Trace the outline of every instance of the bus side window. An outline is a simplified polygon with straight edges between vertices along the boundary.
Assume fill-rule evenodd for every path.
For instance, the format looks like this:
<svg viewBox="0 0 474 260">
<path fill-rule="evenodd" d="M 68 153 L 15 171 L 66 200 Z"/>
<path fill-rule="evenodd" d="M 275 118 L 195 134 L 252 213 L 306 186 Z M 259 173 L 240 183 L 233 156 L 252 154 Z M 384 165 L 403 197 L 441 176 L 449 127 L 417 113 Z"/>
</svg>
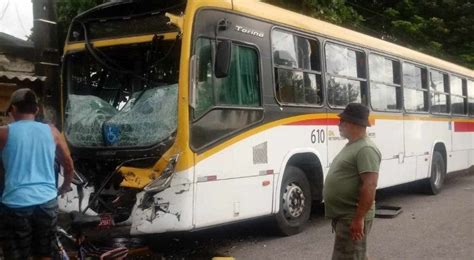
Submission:
<svg viewBox="0 0 474 260">
<path fill-rule="evenodd" d="M 214 91 L 212 86 L 213 82 L 212 69 L 212 44 L 210 40 L 204 38 L 200 38 L 196 43 L 196 47 L 195 52 L 198 56 L 199 61 L 197 75 L 198 73 L 197 92 L 196 107 L 194 111 L 194 116 L 197 117 L 212 107 L 215 103 Z"/>
<path fill-rule="evenodd" d="M 442 113 L 446 114 L 450 111 L 448 106 L 449 96 L 449 87 L 448 74 L 444 73 L 434 70 L 430 70 L 430 78 L 429 82 L 431 102 L 431 109 L 432 113 Z"/>
<path fill-rule="evenodd" d="M 402 101 L 401 98 L 400 71 L 399 72 L 400 67 L 399 62 L 376 54 L 370 54 L 369 59 L 371 104 L 373 109 L 381 111 L 401 110 Z"/>
<path fill-rule="evenodd" d="M 198 65 L 198 79 L 196 103 L 196 107 L 194 110 L 194 118 L 197 118 L 215 106 L 250 107 L 260 106 L 260 82 L 258 56 L 257 51 L 253 48 L 232 43 L 232 54 L 230 67 L 228 77 L 220 78 L 216 78 L 213 69 L 213 55 L 215 48 L 215 41 L 210 39 L 200 38 L 196 43 L 195 53 L 198 55 L 199 60 Z"/>
<path fill-rule="evenodd" d="M 404 100 L 405 110 L 412 112 L 428 112 L 428 101 L 427 76 L 426 69 L 419 67 L 409 63 L 403 63 L 403 78 L 404 96 Z"/>
<path fill-rule="evenodd" d="M 232 44 L 232 58 L 228 77 L 216 80 L 214 86 L 216 94 L 218 98 L 217 103 L 219 105 L 227 106 L 250 107 L 260 106 L 260 91 L 258 59 L 257 51 L 253 48 L 235 44 Z"/>
<path fill-rule="evenodd" d="M 333 107 L 344 107 L 349 103 L 363 103 L 367 104 L 367 87 L 366 76 L 365 55 L 363 52 L 354 50 L 343 46 L 331 43 L 327 43 L 325 47 L 326 66 L 328 99 L 329 105 Z"/>
<path fill-rule="evenodd" d="M 292 68 L 297 68 L 297 57 L 294 39 L 292 34 L 276 30 L 272 31 L 272 47 L 274 62 L 275 65 L 279 65 Z"/>
<path fill-rule="evenodd" d="M 467 113 L 467 108 L 466 104 L 467 104 L 466 85 L 464 80 L 456 76 L 451 75 L 450 79 L 451 101 L 451 109 L 453 114 L 458 115 L 466 115 Z"/>
<path fill-rule="evenodd" d="M 311 106 L 322 105 L 323 97 L 320 67 L 320 54 L 318 41 L 278 30 L 272 31 L 272 46 L 274 66 L 274 70 L 276 82 L 275 90 L 277 100 L 286 104 Z"/>
<path fill-rule="evenodd" d="M 469 114 L 472 116 L 474 116 L 474 81 L 470 80 L 468 80 L 467 83 L 467 88 L 468 100 Z"/>
</svg>

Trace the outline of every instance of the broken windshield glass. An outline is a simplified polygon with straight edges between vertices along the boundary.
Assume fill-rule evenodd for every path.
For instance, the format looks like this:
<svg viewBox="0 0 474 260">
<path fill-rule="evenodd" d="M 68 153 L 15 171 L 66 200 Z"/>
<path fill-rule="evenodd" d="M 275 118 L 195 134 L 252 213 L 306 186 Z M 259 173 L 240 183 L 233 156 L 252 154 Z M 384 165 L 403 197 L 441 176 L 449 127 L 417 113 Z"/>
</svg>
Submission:
<svg viewBox="0 0 474 260">
<path fill-rule="evenodd" d="M 179 75 L 180 39 L 165 40 L 160 36 L 155 36 L 151 42 L 122 46 L 113 46 L 99 49 L 103 58 L 129 72 L 127 73 L 104 66 L 94 57 L 86 51 L 71 53 L 66 58 L 66 79 L 67 94 L 65 129 L 66 137 L 71 145 L 79 147 L 96 147 L 107 146 L 111 147 L 148 146 L 156 144 L 171 135 L 176 130 L 177 104 L 177 86 Z"/>
<path fill-rule="evenodd" d="M 141 95 L 141 92 L 136 92 L 125 106 L 120 111 L 101 98 L 90 95 L 70 95 L 67 106 L 66 135 L 69 142 L 75 146 L 147 146 L 155 144 L 170 136 L 176 130 L 177 120 L 177 84 L 164 87 L 157 87 L 148 89 Z"/>
</svg>

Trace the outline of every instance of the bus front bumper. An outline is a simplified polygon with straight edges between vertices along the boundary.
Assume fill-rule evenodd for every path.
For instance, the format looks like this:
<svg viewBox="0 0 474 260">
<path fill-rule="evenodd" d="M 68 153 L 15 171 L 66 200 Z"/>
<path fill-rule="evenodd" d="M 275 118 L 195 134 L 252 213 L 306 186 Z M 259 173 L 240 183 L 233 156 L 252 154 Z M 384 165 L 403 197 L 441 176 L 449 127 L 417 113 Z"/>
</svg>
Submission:
<svg viewBox="0 0 474 260">
<path fill-rule="evenodd" d="M 193 207 L 193 184 L 180 184 L 178 185 L 173 185 L 165 190 L 155 194 L 144 191 L 137 194 L 136 203 L 132 211 L 131 218 L 131 227 L 130 231 L 131 235 L 155 234 L 160 233 L 182 231 L 188 231 L 193 229 L 192 217 Z"/>
</svg>

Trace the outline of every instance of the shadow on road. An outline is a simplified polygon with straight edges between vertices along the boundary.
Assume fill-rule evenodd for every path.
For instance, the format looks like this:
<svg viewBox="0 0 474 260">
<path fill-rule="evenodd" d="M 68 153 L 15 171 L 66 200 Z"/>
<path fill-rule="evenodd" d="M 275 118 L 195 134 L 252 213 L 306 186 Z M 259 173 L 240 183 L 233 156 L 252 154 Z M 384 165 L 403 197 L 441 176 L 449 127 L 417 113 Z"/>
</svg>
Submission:
<svg viewBox="0 0 474 260">
<path fill-rule="evenodd" d="M 376 196 L 376 201 L 382 201 L 387 200 L 395 196 L 399 198 L 411 196 L 427 196 L 427 194 L 424 190 L 423 181 L 417 181 L 415 182 L 409 183 L 395 186 L 378 190 Z M 461 180 L 463 176 L 474 175 L 474 166 L 468 170 L 464 170 L 456 172 L 451 173 L 446 176 L 444 184 L 443 189 L 449 189 L 451 185 Z"/>
<path fill-rule="evenodd" d="M 149 247 L 155 252 L 161 254 L 166 260 L 175 259 L 210 259 L 216 256 L 228 256 L 229 250 L 234 248 L 236 243 L 244 241 L 247 243 L 256 243 L 260 241 L 275 238 L 277 237 L 271 224 L 268 218 L 263 218 L 254 220 L 237 223 L 208 229 L 199 231 L 176 234 L 171 234 L 155 237 L 148 237 Z"/>
<path fill-rule="evenodd" d="M 162 236 L 148 237 L 149 246 L 155 252 L 163 256 L 166 260 L 175 259 L 210 259 L 215 256 L 228 256 L 231 249 L 234 249 L 239 242 L 252 243 L 257 243 L 263 241 L 281 238 L 276 232 L 270 217 L 257 219 L 193 232 L 163 235 Z M 317 221 L 324 219 L 324 208 L 323 204 L 317 204 L 312 206 L 312 213 L 309 221 Z"/>
</svg>

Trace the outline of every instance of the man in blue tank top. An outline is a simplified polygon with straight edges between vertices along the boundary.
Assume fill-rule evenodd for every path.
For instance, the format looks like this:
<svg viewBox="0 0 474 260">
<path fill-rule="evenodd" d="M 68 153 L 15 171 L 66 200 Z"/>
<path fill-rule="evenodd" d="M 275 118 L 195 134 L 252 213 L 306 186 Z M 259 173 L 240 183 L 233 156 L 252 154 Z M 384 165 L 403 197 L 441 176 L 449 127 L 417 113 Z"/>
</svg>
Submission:
<svg viewBox="0 0 474 260">
<path fill-rule="evenodd" d="M 10 106 L 8 111 L 15 121 L 5 127 L 0 127 L 0 148 L 2 152 L 2 160 L 4 167 L 4 187 L 1 201 L 4 206 L 5 219 L 8 230 L 8 252 L 6 252 L 8 259 L 26 259 L 31 256 L 43 259 L 50 259 L 53 253 L 52 245 L 57 219 L 57 195 L 69 191 L 73 175 L 73 162 L 67 145 L 62 135 L 54 126 L 36 122 L 35 117 L 38 112 L 38 104 L 36 96 L 30 89 L 19 89 L 13 93 L 10 99 Z M 57 189 L 54 167 L 55 157 L 64 168 L 64 183 Z"/>
<path fill-rule="evenodd" d="M 4 251 L 4 242 L 8 239 L 6 236 L 7 231 L 6 227 L 5 218 L 5 212 L 4 207 L 1 201 L 1 197 L 3 193 L 3 187 L 4 179 L 3 181 L 4 172 L 4 168 L 0 157 L 0 248 L 3 254 Z M 0 254 L 0 259 L 2 255 L 2 254 Z M 1 154 L 0 152 L 0 156 L 1 158 Z"/>
</svg>

